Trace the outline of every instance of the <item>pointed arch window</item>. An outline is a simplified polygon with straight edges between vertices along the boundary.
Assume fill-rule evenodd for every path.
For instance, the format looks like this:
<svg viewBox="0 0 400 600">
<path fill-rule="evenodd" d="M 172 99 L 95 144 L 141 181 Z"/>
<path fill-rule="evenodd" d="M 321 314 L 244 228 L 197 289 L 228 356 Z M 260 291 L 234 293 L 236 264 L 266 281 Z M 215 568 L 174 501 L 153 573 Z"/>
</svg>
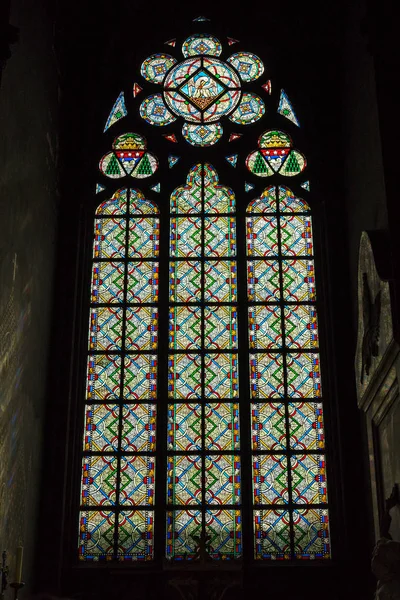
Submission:
<svg viewBox="0 0 400 600">
<path fill-rule="evenodd" d="M 207 540 L 207 550 L 211 557 L 237 558 L 241 556 L 241 480 L 238 390 L 237 283 L 235 195 L 231 189 L 219 184 L 218 176 L 212 165 L 199 163 L 190 170 L 186 184 L 177 188 L 171 196 L 170 249 L 170 334 L 168 432 L 167 557 L 173 559 L 196 558 L 200 539 Z"/>
<path fill-rule="evenodd" d="M 255 558 L 323 558 L 329 554 L 329 545 L 324 432 L 314 269 L 311 215 L 307 203 L 294 195 L 286 186 L 270 186 L 247 206 L 246 226 L 247 230 L 249 353 L 253 464 L 253 486 L 255 549 Z"/>
<path fill-rule="evenodd" d="M 154 484 L 155 462 L 155 431 L 157 406 L 159 225 L 159 210 L 136 189 L 124 188 L 116 191 L 110 199 L 101 203 L 96 211 L 94 232 L 85 416 L 84 449 L 82 463 L 80 530 L 79 555 L 86 560 L 103 560 L 120 556 L 137 560 L 153 558 Z"/>
<path fill-rule="evenodd" d="M 260 58 L 244 50 L 223 58 L 237 40 L 229 38 L 227 48 L 214 36 L 197 33 L 182 42 L 183 59 L 164 53 L 153 54 L 141 63 L 141 85 L 135 82 L 129 98 L 121 91 L 107 120 L 105 129 L 120 128 L 98 166 L 103 178 L 96 191 L 104 197 L 95 213 L 84 438 L 82 460 L 79 553 L 81 561 L 152 561 L 241 560 L 244 554 L 256 560 L 326 559 L 330 556 L 323 417 L 311 215 L 310 207 L 296 190 L 310 191 L 309 181 L 293 179 L 307 169 L 306 157 L 295 148 L 292 137 L 277 126 L 253 137 L 253 150 L 247 155 L 240 148 L 241 126 L 266 122 L 268 103 L 276 102 L 275 113 L 288 121 L 292 130 L 300 125 L 285 91 L 274 95 Z M 150 127 L 160 131 L 175 154 L 155 155 L 142 134 L 123 131 L 120 121 L 131 114 L 135 131 Z M 217 166 L 207 158 L 210 146 L 237 143 Z M 237 177 L 231 186 L 229 171 L 240 167 L 250 181 Z M 183 156 L 182 144 L 191 147 L 193 160 Z M 129 186 L 132 178 L 140 181 L 141 190 Z M 250 85 L 260 78 L 258 93 Z M 252 531 L 243 532 L 244 523 L 252 524 Z M 289 176 L 292 188 L 280 183 Z M 172 168 L 180 177 L 166 177 Z M 159 286 L 159 276 L 165 276 L 165 285 Z M 172 53 L 177 41 L 168 40 Z M 244 538 L 253 542 L 246 548 Z"/>
</svg>

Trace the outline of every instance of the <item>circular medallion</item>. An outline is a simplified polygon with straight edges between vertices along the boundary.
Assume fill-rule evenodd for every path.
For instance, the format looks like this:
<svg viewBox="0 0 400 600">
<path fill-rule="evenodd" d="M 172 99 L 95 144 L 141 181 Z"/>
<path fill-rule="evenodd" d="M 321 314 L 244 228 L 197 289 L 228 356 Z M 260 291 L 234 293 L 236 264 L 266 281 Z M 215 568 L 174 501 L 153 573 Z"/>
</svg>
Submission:
<svg viewBox="0 0 400 600">
<path fill-rule="evenodd" d="M 178 61 L 173 57 L 171 55 L 158 53 L 150 56 L 142 63 L 141 68 L 141 74 L 147 81 L 158 84 L 162 84 L 166 74 L 171 67 Z"/>
<path fill-rule="evenodd" d="M 244 93 L 239 105 L 229 118 L 232 122 L 243 125 L 255 122 L 261 118 L 265 113 L 265 105 L 261 98 L 255 94 L 251 93 Z"/>
<path fill-rule="evenodd" d="M 182 130 L 182 134 L 186 141 L 192 145 L 195 146 L 205 147 L 213 145 L 218 142 L 223 133 L 223 129 L 220 123 L 204 124 L 195 125 L 190 123 L 184 123 Z"/>
<path fill-rule="evenodd" d="M 176 119 L 167 108 L 163 102 L 161 94 L 155 94 L 146 98 L 141 105 L 139 111 L 142 118 L 152 125 L 164 126 L 175 121 Z"/>
<path fill-rule="evenodd" d="M 182 46 L 182 52 L 185 57 L 200 55 L 219 56 L 222 51 L 222 47 L 220 41 L 215 37 L 211 35 L 201 34 L 195 34 L 186 39 Z"/>
<path fill-rule="evenodd" d="M 264 70 L 264 66 L 261 60 L 255 55 L 251 53 L 247 52 L 240 52 L 233 55 L 227 59 L 227 62 L 231 64 L 237 70 L 240 75 L 241 79 L 246 82 L 250 82 L 255 80 L 263 74 Z"/>
</svg>

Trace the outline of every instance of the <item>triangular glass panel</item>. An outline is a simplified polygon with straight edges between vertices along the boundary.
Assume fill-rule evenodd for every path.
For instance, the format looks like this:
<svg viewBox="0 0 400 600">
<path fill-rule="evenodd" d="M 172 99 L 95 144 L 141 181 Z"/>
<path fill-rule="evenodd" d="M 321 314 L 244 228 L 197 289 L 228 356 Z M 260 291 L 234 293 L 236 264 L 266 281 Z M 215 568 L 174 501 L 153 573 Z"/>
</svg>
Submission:
<svg viewBox="0 0 400 600">
<path fill-rule="evenodd" d="M 105 126 L 104 132 L 116 122 L 127 115 L 127 111 L 126 109 L 124 96 L 124 92 L 121 92 L 118 97 L 110 113 Z"/>
<path fill-rule="evenodd" d="M 163 136 L 165 139 L 174 143 L 178 143 L 178 141 L 175 135 L 176 134 L 163 134 Z"/>
<path fill-rule="evenodd" d="M 305 181 L 304 183 L 300 184 L 300 188 L 301 187 L 307 191 L 310 191 L 310 181 Z"/>
<path fill-rule="evenodd" d="M 239 42 L 239 40 L 229 37 L 227 38 L 228 42 L 229 47 L 230 46 L 234 44 Z"/>
<path fill-rule="evenodd" d="M 231 164 L 231 166 L 235 168 L 237 164 L 238 156 L 238 154 L 234 154 L 225 157 L 229 164 Z"/>
<path fill-rule="evenodd" d="M 101 192 L 105 189 L 105 186 L 101 184 L 96 184 L 96 194 L 100 193 Z"/>
<path fill-rule="evenodd" d="M 255 185 L 247 182 L 245 182 L 245 192 L 248 192 L 252 190 L 253 188 L 254 190 Z"/>
<path fill-rule="evenodd" d="M 171 168 L 179 161 L 180 157 L 172 155 L 171 154 L 168 158 L 169 169 L 170 168 Z"/>
<path fill-rule="evenodd" d="M 228 141 L 231 142 L 236 140 L 242 137 L 243 134 L 239 133 L 231 133 Z"/>
<path fill-rule="evenodd" d="M 176 43 L 176 38 L 169 40 L 165 42 L 165 45 L 169 45 L 170 46 L 175 47 Z"/>
<path fill-rule="evenodd" d="M 135 83 L 133 85 L 133 97 L 136 98 L 136 97 L 142 90 L 143 89 L 139 84 Z"/>
<path fill-rule="evenodd" d="M 160 183 L 155 184 L 154 186 L 150 187 L 151 190 L 158 193 L 160 192 Z"/>
<path fill-rule="evenodd" d="M 199 16 L 199 17 L 193 19 L 193 22 L 200 22 L 209 21 L 211 20 L 203 16 Z"/>
<path fill-rule="evenodd" d="M 297 126 L 299 127 L 300 125 L 290 102 L 286 93 L 281 88 L 281 92 L 279 104 L 277 112 L 291 121 Z"/>
<path fill-rule="evenodd" d="M 271 95 L 272 89 L 272 85 L 271 80 L 269 80 L 261 86 L 269 95 Z"/>
</svg>

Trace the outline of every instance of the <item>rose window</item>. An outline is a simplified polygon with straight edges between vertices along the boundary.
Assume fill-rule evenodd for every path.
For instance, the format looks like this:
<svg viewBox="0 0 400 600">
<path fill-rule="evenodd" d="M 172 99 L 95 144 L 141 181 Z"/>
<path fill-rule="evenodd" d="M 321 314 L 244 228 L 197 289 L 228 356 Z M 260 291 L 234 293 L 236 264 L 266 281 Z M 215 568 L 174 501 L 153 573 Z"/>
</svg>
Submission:
<svg viewBox="0 0 400 600">
<path fill-rule="evenodd" d="M 235 53 L 225 60 L 218 58 L 222 52 L 222 47 L 218 39 L 213 36 L 200 34 L 191 36 L 183 43 L 182 50 L 185 60 L 179 62 L 169 54 L 153 54 L 144 61 L 141 68 L 141 74 L 147 81 L 162 86 L 162 92 L 150 95 L 143 102 L 140 108 L 141 117 L 152 125 L 164 127 L 179 118 L 183 118 L 182 134 L 186 141 L 195 146 L 211 146 L 219 140 L 223 132 L 223 128 L 220 119 L 227 117 L 234 123 L 245 125 L 259 120 L 265 113 L 265 104 L 258 95 L 242 91 L 242 83 L 249 83 L 261 76 L 264 71 L 264 66 L 260 59 L 253 54 L 246 52 Z"/>
</svg>

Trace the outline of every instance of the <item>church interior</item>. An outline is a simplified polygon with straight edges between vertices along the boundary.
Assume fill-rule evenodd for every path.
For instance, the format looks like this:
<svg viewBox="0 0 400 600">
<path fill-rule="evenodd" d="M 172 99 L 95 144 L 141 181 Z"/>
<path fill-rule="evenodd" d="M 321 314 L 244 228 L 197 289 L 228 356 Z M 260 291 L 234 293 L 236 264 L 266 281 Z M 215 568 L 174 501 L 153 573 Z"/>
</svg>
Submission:
<svg viewBox="0 0 400 600">
<path fill-rule="evenodd" d="M 305 600 L 374 598 L 377 582 L 370 559 L 381 536 L 400 542 L 400 506 L 396 499 L 389 507 L 386 501 L 400 481 L 400 332 L 399 328 L 400 250 L 397 162 L 399 65 L 394 14 L 390 1 L 361 0 L 326 3 L 262 3 L 251 6 L 208 1 L 200 4 L 158 1 L 146 4 L 116 0 L 112 3 L 73 3 L 62 0 L 3 0 L 0 11 L 0 551 L 7 551 L 0 568 L 9 570 L 3 599 L 43 597 L 83 599 L 180 597 L 185 600 L 255 597 Z M 169 565 L 163 558 L 162 525 L 155 543 L 157 561 L 78 561 L 78 497 L 82 431 L 82 384 L 85 377 L 81 346 L 86 344 L 89 251 L 99 160 L 109 150 L 114 134 L 102 130 L 119 92 L 141 82 L 140 65 L 151 53 L 177 51 L 164 43 L 174 38 L 180 42 L 203 27 L 222 40 L 240 40 L 240 46 L 261 58 L 273 86 L 286 89 L 301 125 L 293 134 L 295 143 L 307 157 L 315 226 L 323 382 L 326 390 L 325 418 L 326 422 L 332 556 L 326 560 L 253 560 L 250 528 L 243 532 L 243 561 Z M 251 198 L 242 192 L 244 181 L 256 183 L 259 191 L 269 183 L 249 174 L 243 161 L 264 129 L 277 126 L 267 110 L 265 125 L 251 124 L 233 149 L 225 142 L 211 147 L 206 158 L 218 167 L 220 181 L 236 190 L 238 204 Z M 156 200 L 167 207 L 170 191 L 184 182 L 189 166 L 207 154 L 181 140 L 171 150 L 158 128 L 151 128 L 136 112 L 115 132 L 133 131 L 146 137 L 150 151 L 166 164 L 168 151 L 184 158 L 174 169 L 160 168 L 161 192 Z M 239 152 L 237 169 L 226 161 L 223 154 Z M 388 580 L 400 581 L 398 564 L 389 570 Z M 390 507 L 390 528 L 381 526 Z M 11 588 L 11 584 L 23 580 L 24 587 Z M 242 448 L 244 463 L 250 450 Z M 197 23 L 200 14 L 209 20 Z"/>
</svg>

